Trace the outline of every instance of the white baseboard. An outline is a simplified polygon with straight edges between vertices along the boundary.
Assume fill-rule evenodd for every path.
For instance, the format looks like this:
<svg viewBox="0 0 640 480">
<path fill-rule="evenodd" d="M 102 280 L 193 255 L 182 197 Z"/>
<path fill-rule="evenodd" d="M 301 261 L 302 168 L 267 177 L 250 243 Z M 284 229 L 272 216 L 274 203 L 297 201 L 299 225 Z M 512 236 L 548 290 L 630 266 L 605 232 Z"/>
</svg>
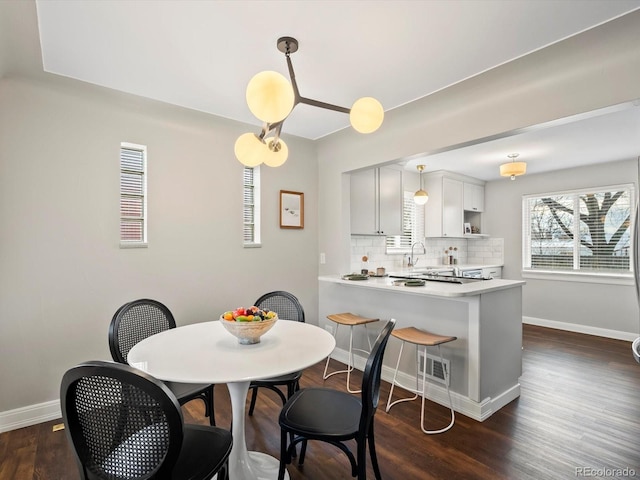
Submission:
<svg viewBox="0 0 640 480">
<path fill-rule="evenodd" d="M 532 317 L 523 316 L 523 323 L 533 325 L 551 328 L 585 334 L 621 340 L 632 341 L 639 337 L 638 333 L 626 332 L 583 325 L 566 322 L 562 322 Z"/>
<path fill-rule="evenodd" d="M 487 419 L 494 413 L 520 395 L 520 384 L 516 384 L 495 398 L 486 398 L 480 402 L 476 402 L 465 396 L 455 392 L 451 392 L 451 399 L 454 411 L 481 422 Z M 426 397 L 430 400 L 448 408 L 449 402 L 446 387 L 431 382 L 427 388 Z M 332 358 L 343 363 L 348 364 L 348 351 L 336 348 L 332 354 Z M 399 371 L 397 381 L 406 386 L 415 385 L 415 377 Z M 389 383 L 393 381 L 394 368 L 383 365 L 381 378 Z M 367 361 L 364 357 L 354 355 L 355 368 L 362 371 Z M 385 411 L 387 403 L 387 398 L 380 398 L 379 410 Z M 395 392 L 399 393 L 396 387 L 394 394 L 394 400 L 398 398 Z M 421 382 L 417 388 L 422 389 Z M 420 401 L 419 397 L 416 401 Z"/>
<path fill-rule="evenodd" d="M 52 401 L 24 407 L 4 412 L 0 412 L 0 433 L 25 427 L 53 420 L 62 417 L 59 399 Z"/>
</svg>

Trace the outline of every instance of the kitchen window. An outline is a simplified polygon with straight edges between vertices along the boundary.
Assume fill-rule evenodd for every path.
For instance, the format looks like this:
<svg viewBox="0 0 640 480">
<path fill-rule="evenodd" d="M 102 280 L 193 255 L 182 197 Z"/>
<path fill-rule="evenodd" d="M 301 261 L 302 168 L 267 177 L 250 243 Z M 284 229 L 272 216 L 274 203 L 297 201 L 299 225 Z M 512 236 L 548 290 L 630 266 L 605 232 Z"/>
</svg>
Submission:
<svg viewBox="0 0 640 480">
<path fill-rule="evenodd" d="M 243 244 L 245 248 L 260 247 L 260 166 L 256 167 L 244 167 L 243 174 Z"/>
<path fill-rule="evenodd" d="M 523 196 L 523 275 L 536 272 L 580 276 L 612 277 L 631 276 L 631 228 L 634 200 L 633 184 L 612 186 Z"/>
<path fill-rule="evenodd" d="M 120 248 L 147 247 L 147 157 L 146 146 L 127 143 L 121 143 L 120 156 Z"/>
<path fill-rule="evenodd" d="M 399 254 L 410 253 L 413 243 L 424 240 L 424 218 L 425 212 L 424 205 L 416 205 L 414 201 L 414 192 L 410 191 L 405 191 L 403 197 L 403 219 L 402 235 L 390 236 L 386 236 L 386 254 Z"/>
</svg>

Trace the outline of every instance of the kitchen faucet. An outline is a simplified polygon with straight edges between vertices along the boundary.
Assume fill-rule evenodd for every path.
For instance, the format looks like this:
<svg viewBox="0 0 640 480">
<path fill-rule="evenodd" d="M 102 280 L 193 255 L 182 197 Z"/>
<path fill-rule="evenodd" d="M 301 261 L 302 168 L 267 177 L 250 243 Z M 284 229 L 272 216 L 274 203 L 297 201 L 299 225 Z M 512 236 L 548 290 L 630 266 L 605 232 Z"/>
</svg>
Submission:
<svg viewBox="0 0 640 480">
<path fill-rule="evenodd" d="M 412 245 L 411 250 L 411 255 L 408 262 L 408 267 L 414 267 L 417 263 L 418 260 L 415 259 L 414 254 L 414 247 L 419 244 L 421 245 L 423 250 L 423 254 L 426 254 L 426 250 L 424 244 L 421 242 L 416 242 Z"/>
</svg>

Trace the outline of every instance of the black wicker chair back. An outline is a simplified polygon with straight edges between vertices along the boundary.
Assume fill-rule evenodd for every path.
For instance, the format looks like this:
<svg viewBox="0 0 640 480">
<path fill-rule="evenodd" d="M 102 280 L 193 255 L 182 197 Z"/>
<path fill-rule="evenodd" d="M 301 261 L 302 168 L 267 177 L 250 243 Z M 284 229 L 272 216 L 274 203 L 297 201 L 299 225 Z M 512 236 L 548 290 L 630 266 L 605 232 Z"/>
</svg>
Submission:
<svg viewBox="0 0 640 480">
<path fill-rule="evenodd" d="M 139 342 L 150 336 L 176 327 L 176 322 L 170 310 L 164 305 L 156 300 L 146 299 L 140 299 L 125 304 L 118 309 L 114 315 L 110 324 L 108 336 L 110 351 L 114 361 L 126 364 L 129 351 Z M 209 417 L 210 425 L 215 427 L 214 402 L 214 386 L 205 384 L 189 384 L 174 382 L 166 382 L 167 386 L 177 398 L 181 406 L 192 399 L 201 399 L 205 405 L 205 416 Z"/>
<path fill-rule="evenodd" d="M 292 320 L 292 321 L 305 322 L 305 313 L 298 299 L 291 293 L 284 291 L 274 291 L 263 295 L 253 304 L 262 309 L 267 309 L 274 311 L 278 314 L 279 319 Z"/>
<path fill-rule="evenodd" d="M 284 291 L 273 291 L 263 295 L 253 304 L 262 309 L 268 309 L 277 313 L 279 319 L 292 321 L 305 322 L 305 313 L 298 299 L 291 293 Z M 261 387 L 269 389 L 278 395 L 283 404 L 299 389 L 299 381 L 302 375 L 301 371 L 278 377 L 253 382 L 249 385 L 252 393 L 249 411 L 249 416 L 253 415 L 258 393 L 258 389 Z M 287 388 L 287 396 L 280 390 L 280 386 Z"/>
<path fill-rule="evenodd" d="M 184 478 L 205 479 L 218 472 L 225 478 L 232 441 L 230 432 L 216 427 L 185 426 L 178 401 L 166 385 L 153 377 L 125 364 L 97 361 L 92 361 L 75 367 L 67 371 L 62 380 L 60 393 L 62 412 L 68 438 L 74 450 L 82 479 L 147 479 L 156 478 L 179 479 Z M 190 447 L 189 458 L 183 458 L 183 444 Z M 197 451 L 192 448 L 193 442 L 202 444 Z M 197 458 L 200 465 L 188 466 Z"/>
<path fill-rule="evenodd" d="M 127 356 L 132 347 L 147 337 L 176 327 L 175 319 L 169 309 L 158 301 L 147 299 L 141 299 L 124 304 L 115 314 L 110 325 L 109 336 L 109 344 L 112 356 L 115 361 L 122 363 L 127 363 Z"/>
</svg>

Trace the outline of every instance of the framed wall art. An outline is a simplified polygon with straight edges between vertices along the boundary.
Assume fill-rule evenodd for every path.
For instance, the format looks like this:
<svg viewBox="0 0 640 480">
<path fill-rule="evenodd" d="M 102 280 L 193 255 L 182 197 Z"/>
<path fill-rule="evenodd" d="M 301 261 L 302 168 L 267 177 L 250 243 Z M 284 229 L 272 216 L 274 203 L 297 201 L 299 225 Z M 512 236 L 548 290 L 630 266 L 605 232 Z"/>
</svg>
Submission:
<svg viewBox="0 0 640 480">
<path fill-rule="evenodd" d="M 293 229 L 300 229 L 304 228 L 304 193 L 299 192 L 280 190 L 280 228 Z"/>
</svg>

